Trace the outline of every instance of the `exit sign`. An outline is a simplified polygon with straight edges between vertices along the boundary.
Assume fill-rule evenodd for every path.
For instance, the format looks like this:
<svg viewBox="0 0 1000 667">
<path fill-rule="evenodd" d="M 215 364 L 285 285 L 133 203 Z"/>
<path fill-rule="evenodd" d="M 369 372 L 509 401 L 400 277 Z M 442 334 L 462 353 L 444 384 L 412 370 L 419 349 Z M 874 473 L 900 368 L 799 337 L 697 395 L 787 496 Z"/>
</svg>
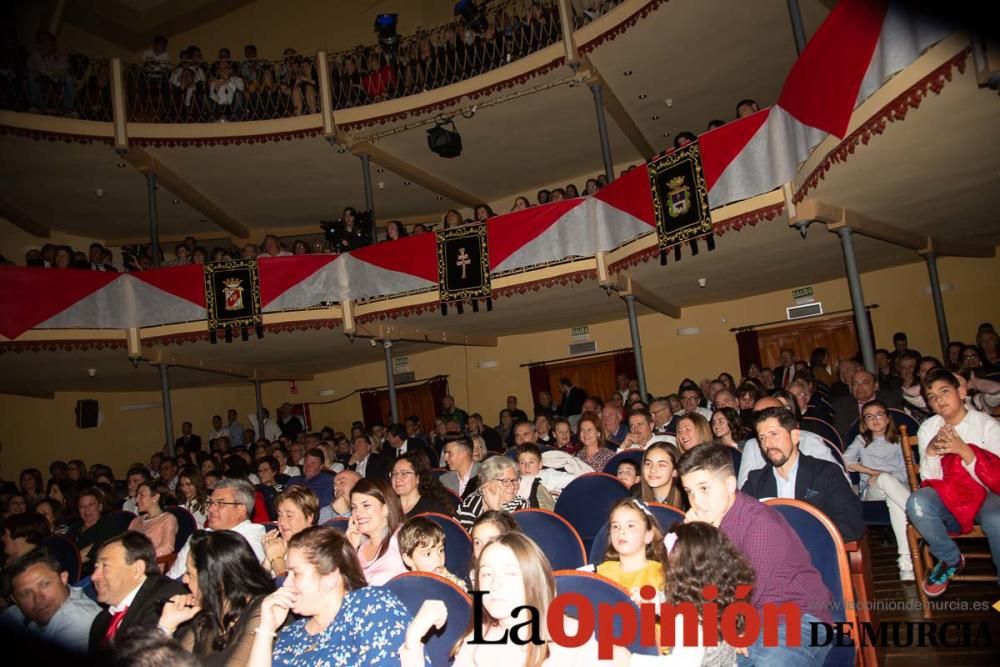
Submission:
<svg viewBox="0 0 1000 667">
<path fill-rule="evenodd" d="M 792 295 L 793 299 L 797 300 L 802 299 L 808 299 L 812 297 L 814 293 L 812 285 L 807 287 L 804 287 L 793 290 Z"/>
<path fill-rule="evenodd" d="M 585 342 L 589 340 L 589 326 L 579 326 L 571 328 L 571 338 L 573 342 Z"/>
</svg>

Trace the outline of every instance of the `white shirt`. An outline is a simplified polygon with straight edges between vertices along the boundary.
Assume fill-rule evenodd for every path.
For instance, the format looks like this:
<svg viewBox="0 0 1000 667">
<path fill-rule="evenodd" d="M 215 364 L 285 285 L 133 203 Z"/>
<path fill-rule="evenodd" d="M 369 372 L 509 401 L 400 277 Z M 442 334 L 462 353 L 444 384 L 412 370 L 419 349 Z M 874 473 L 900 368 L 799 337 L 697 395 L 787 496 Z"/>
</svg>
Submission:
<svg viewBox="0 0 1000 667">
<path fill-rule="evenodd" d="M 251 523 L 248 519 L 228 530 L 238 533 L 244 537 L 253 551 L 257 559 L 263 563 L 265 556 L 262 541 L 266 531 L 263 525 Z M 190 537 L 178 553 L 177 557 L 173 565 L 167 573 L 167 576 L 173 579 L 178 579 L 185 573 L 187 557 L 190 549 Z M 205 528 L 211 532 L 211 528 Z"/>
<path fill-rule="evenodd" d="M 281 437 L 282 433 L 279 426 L 272 420 L 269 417 L 264 419 L 263 437 L 270 442 L 276 441 Z M 258 439 L 261 437 L 256 415 L 248 415 L 248 419 L 253 428 L 255 434 Z M 231 445 L 236 446 L 242 443 L 231 443 Z"/>
<path fill-rule="evenodd" d="M 777 468 L 773 468 L 773 473 L 776 483 L 776 493 L 778 498 L 795 499 L 795 489 L 797 473 L 799 462 L 798 455 L 794 464 L 791 469 L 787 472 L 787 478 L 782 476 L 779 472 Z"/>
<path fill-rule="evenodd" d="M 1000 456 L 1000 423 L 987 414 L 974 410 L 968 410 L 962 421 L 954 429 L 964 442 L 978 446 Z M 935 415 L 930 417 L 922 423 L 918 432 L 918 442 L 920 454 L 920 475 L 923 480 L 943 478 L 940 455 L 928 453 L 928 445 L 945 423 L 942 417 Z M 977 483 L 983 485 L 974 472 L 975 458 L 971 463 L 963 465 Z"/>
<path fill-rule="evenodd" d="M 230 434 L 229 430 L 225 427 L 220 429 L 209 434 L 209 440 L 213 440 L 222 437 L 230 438 Z M 230 443 L 230 444 L 235 446 L 234 443 Z"/>
<path fill-rule="evenodd" d="M 126 609 L 131 606 L 141 587 L 146 580 L 145 575 L 138 585 L 117 605 L 109 605 L 108 610 L 110 614 L 114 615 Z"/>
<path fill-rule="evenodd" d="M 232 76 L 227 80 L 220 79 L 213 81 L 210 85 L 209 97 L 214 101 L 221 105 L 231 105 L 236 92 L 244 90 L 244 81 L 238 76 Z"/>
<path fill-rule="evenodd" d="M 370 454 L 356 464 L 355 470 L 362 478 L 366 476 L 367 465 L 370 459 Z"/>
<path fill-rule="evenodd" d="M 33 621 L 27 621 L 20 610 L 16 605 L 12 605 L 3 613 L 2 620 L 4 624 L 8 623 L 20 629 L 26 628 L 32 633 L 48 641 L 53 642 L 68 650 L 81 654 L 86 653 L 88 648 L 90 627 L 101 609 L 99 605 L 84 594 L 82 589 L 69 586 L 69 595 L 62 605 L 45 626 L 39 626 Z"/>
<path fill-rule="evenodd" d="M 804 430 L 800 431 L 799 451 L 806 455 L 835 463 L 843 470 L 845 477 L 850 482 L 847 472 L 820 436 Z M 738 478 L 738 488 L 742 488 L 752 471 L 765 467 L 766 461 L 756 438 L 747 440 L 742 451 L 742 458 Z"/>
<path fill-rule="evenodd" d="M 626 447 L 620 447 L 618 451 L 630 450 L 628 449 L 645 450 L 651 445 L 657 442 L 666 442 L 676 446 L 676 437 L 669 435 L 656 435 L 654 434 L 646 443 L 641 446 L 633 445 Z"/>
</svg>

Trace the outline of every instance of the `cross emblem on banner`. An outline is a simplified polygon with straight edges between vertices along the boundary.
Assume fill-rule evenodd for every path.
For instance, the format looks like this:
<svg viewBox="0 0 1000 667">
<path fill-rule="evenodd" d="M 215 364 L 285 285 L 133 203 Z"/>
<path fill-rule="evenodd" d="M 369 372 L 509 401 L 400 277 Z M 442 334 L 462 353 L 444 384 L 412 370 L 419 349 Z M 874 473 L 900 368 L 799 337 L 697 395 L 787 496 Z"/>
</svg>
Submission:
<svg viewBox="0 0 1000 667">
<path fill-rule="evenodd" d="M 459 249 L 457 257 L 456 267 L 461 268 L 461 280 L 467 280 L 467 268 L 471 263 L 471 259 L 464 247 Z"/>
</svg>

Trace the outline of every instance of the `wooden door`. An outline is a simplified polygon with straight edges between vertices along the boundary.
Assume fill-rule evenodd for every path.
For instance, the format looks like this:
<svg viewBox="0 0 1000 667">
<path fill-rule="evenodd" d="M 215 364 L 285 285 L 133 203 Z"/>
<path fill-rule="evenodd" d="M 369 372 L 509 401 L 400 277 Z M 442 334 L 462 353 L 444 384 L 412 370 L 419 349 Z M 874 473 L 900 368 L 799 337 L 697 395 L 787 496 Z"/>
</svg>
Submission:
<svg viewBox="0 0 1000 667">
<path fill-rule="evenodd" d="M 808 361 L 813 350 L 819 347 L 824 347 L 829 351 L 831 366 L 835 367 L 840 359 L 855 357 L 858 353 L 857 337 L 852 314 L 848 314 L 819 320 L 813 320 L 790 324 L 758 331 L 758 344 L 761 360 L 764 367 L 773 368 L 780 365 L 780 350 L 787 348 L 793 350 L 796 360 Z"/>
<path fill-rule="evenodd" d="M 422 425 L 426 432 L 431 432 L 437 412 L 435 408 L 433 394 L 429 383 L 415 386 L 397 389 L 397 404 L 399 417 L 401 423 L 411 416 L 419 417 Z M 391 421 L 388 394 L 388 390 L 379 390 L 378 397 L 380 413 L 386 416 L 386 425 Z"/>
<path fill-rule="evenodd" d="M 575 387 L 579 387 L 585 390 L 588 395 L 600 396 L 606 400 L 615 390 L 615 368 L 613 355 L 598 357 L 593 357 L 576 361 L 569 361 L 556 364 L 547 365 L 546 369 L 548 373 L 550 390 L 556 403 L 561 403 L 560 380 L 565 377 L 570 379 Z"/>
</svg>

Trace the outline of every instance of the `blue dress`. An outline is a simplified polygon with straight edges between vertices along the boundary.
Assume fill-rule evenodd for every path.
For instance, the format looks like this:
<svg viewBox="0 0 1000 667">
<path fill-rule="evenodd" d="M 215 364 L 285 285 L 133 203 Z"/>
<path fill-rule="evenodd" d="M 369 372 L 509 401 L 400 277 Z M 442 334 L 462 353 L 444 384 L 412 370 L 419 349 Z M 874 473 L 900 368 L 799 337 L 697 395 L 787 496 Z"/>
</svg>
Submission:
<svg viewBox="0 0 1000 667">
<path fill-rule="evenodd" d="M 411 617 L 401 600 L 389 590 L 381 587 L 365 587 L 347 593 L 336 617 L 322 634 L 310 635 L 305 628 L 307 619 L 300 619 L 287 626 L 280 632 L 273 648 L 272 666 L 317 667 L 378 667 L 399 664 L 398 652 L 405 639 L 405 633 Z"/>
</svg>

